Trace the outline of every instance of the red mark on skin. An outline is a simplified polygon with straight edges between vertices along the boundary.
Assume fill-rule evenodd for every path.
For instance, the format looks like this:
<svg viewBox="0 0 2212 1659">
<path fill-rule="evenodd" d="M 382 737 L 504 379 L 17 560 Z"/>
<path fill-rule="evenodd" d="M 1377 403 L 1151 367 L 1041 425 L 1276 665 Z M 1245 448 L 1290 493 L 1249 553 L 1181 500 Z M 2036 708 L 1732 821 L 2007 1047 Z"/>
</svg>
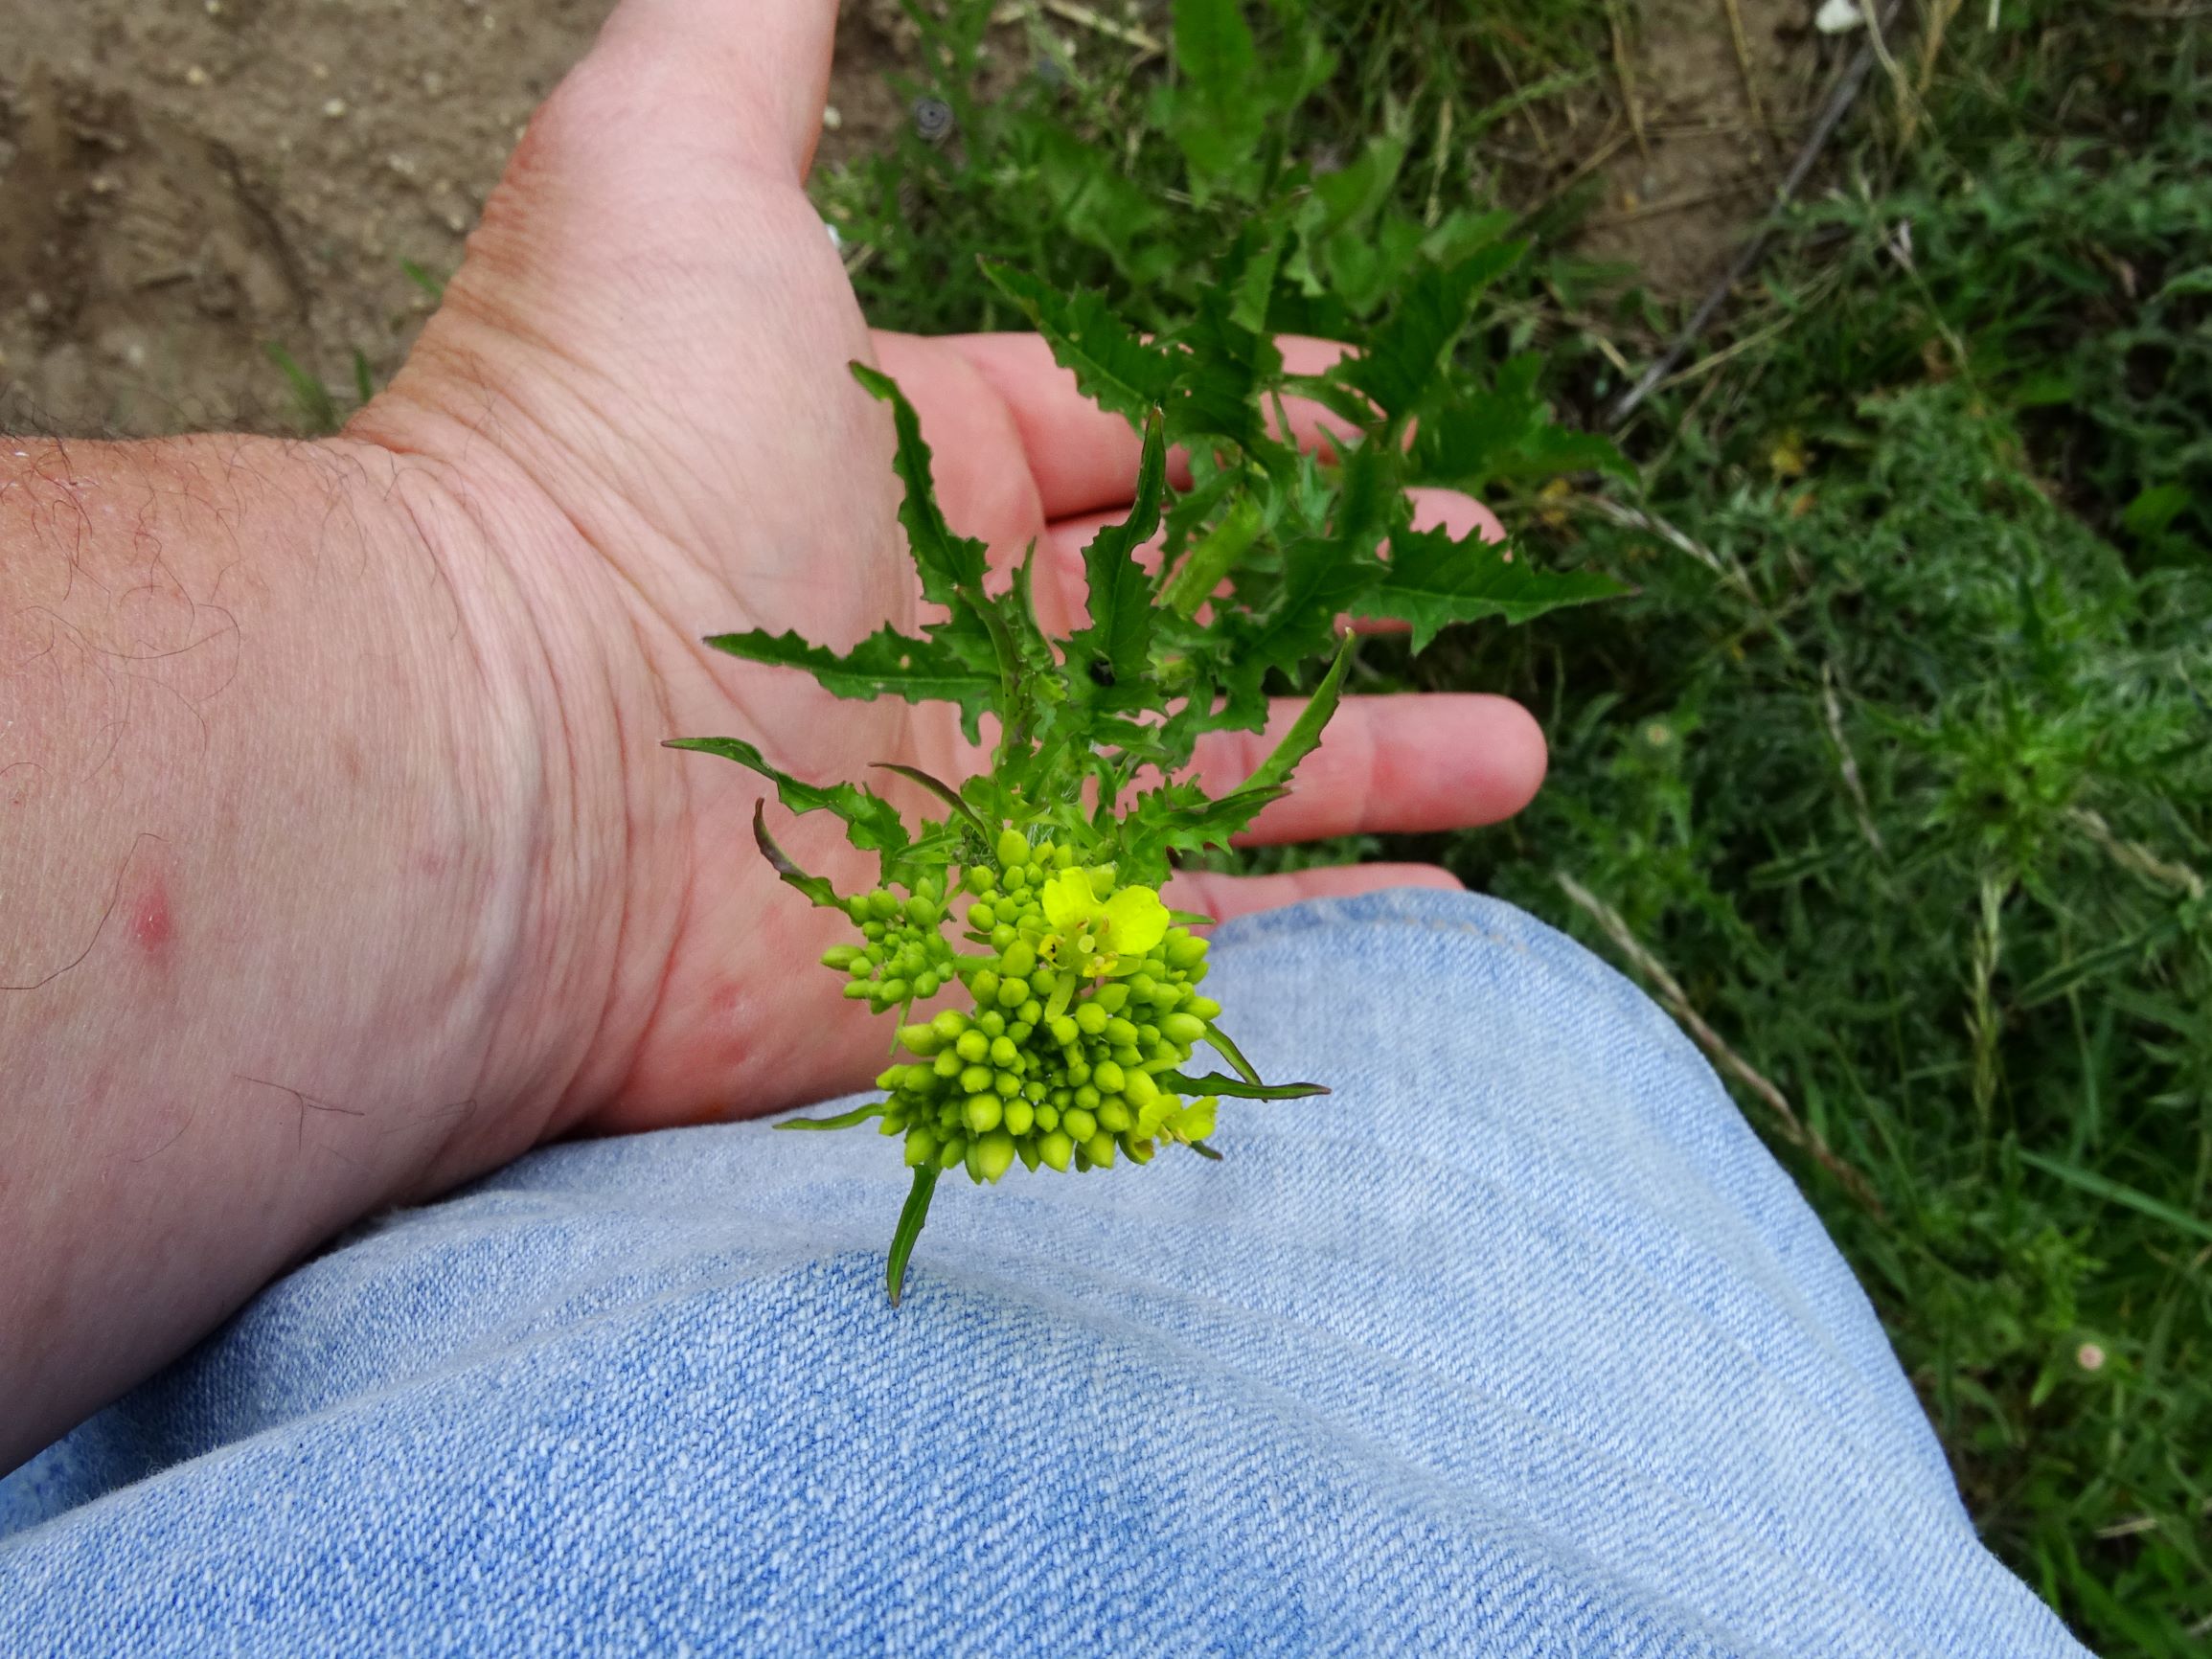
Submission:
<svg viewBox="0 0 2212 1659">
<path fill-rule="evenodd" d="M 133 896 L 128 912 L 129 935 L 141 950 L 158 963 L 165 964 L 174 929 L 166 882 L 157 870 L 148 875 Z"/>
</svg>

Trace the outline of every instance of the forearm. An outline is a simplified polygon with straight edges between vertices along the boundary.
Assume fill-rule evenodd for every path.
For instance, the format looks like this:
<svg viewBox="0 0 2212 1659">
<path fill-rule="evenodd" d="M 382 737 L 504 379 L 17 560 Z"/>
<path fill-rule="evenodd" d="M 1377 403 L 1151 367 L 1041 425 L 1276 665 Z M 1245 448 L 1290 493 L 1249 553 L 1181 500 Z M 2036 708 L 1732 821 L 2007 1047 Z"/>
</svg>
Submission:
<svg viewBox="0 0 2212 1659">
<path fill-rule="evenodd" d="M 471 517 L 432 474 L 366 446 L 217 438 L 134 446 L 0 442 L 0 1463 L 4 1469 L 186 1345 L 330 1233 L 376 1207 L 518 1150 L 541 1125 L 515 1122 L 517 1092 L 561 1093 L 540 964 L 552 961 L 568 812 L 530 729 L 529 605 L 470 557 Z"/>
</svg>

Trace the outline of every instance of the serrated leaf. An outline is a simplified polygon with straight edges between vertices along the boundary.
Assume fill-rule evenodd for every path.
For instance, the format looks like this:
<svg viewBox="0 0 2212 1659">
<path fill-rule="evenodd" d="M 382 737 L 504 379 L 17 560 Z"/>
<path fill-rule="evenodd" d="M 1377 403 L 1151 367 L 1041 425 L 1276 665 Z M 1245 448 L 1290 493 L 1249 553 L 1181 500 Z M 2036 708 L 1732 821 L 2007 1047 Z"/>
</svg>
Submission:
<svg viewBox="0 0 2212 1659">
<path fill-rule="evenodd" d="M 756 745 L 736 738 L 665 739 L 663 747 L 718 755 L 740 763 L 772 781 L 782 805 L 797 813 L 828 809 L 846 824 L 848 838 L 856 849 L 894 854 L 907 847 L 909 835 L 896 809 L 887 801 L 859 785 L 842 782 L 826 787 L 810 784 L 767 763 Z"/>
<path fill-rule="evenodd" d="M 915 639 L 886 627 L 869 636 L 845 657 L 804 641 L 795 631 L 774 636 L 763 630 L 708 636 L 704 644 L 747 661 L 804 670 L 835 696 L 869 701 L 886 693 L 909 702 L 943 701 L 958 704 L 965 713 L 989 711 L 1001 685 L 997 670 L 967 660 L 939 638 Z"/>
<path fill-rule="evenodd" d="M 1526 244 L 1509 241 L 1483 247 L 1452 266 L 1430 266 L 1413 281 L 1388 318 L 1377 329 L 1363 354 L 1344 360 L 1334 372 L 1335 376 L 1364 392 L 1400 426 L 1414 413 L 1440 377 L 1445 356 L 1469 324 L 1474 301 L 1483 288 L 1517 261 Z"/>
<path fill-rule="evenodd" d="M 754 806 L 752 827 L 757 848 L 784 882 L 797 890 L 818 907 L 842 909 L 841 903 L 828 879 L 808 874 L 775 842 L 764 823 L 764 802 L 757 799 Z"/>
<path fill-rule="evenodd" d="M 1178 81 L 1163 98 L 1165 124 L 1184 154 L 1198 193 L 1232 186 L 1247 169 L 1262 138 L 1269 111 L 1260 97 L 1260 67 L 1256 45 L 1238 0 L 1177 0 L 1174 8 L 1173 56 Z"/>
<path fill-rule="evenodd" d="M 1266 717 L 1264 680 L 1268 669 L 1290 669 L 1335 643 L 1335 619 L 1353 606 L 1376 580 L 1379 562 L 1354 557 L 1340 545 L 1323 538 L 1301 538 L 1286 550 L 1280 589 L 1266 617 L 1257 624 L 1227 629 L 1235 655 L 1226 677 L 1231 699 L 1225 717 L 1229 723 L 1258 726 Z"/>
<path fill-rule="evenodd" d="M 955 535 L 946 522 L 934 497 L 930 450 L 922 436 L 916 412 L 891 378 L 867 365 L 855 361 L 849 366 L 855 380 L 873 396 L 892 406 L 896 436 L 895 468 L 904 488 L 899 516 L 907 533 L 910 551 L 920 573 L 925 598 L 938 604 L 958 609 L 962 588 L 979 596 L 986 569 L 986 546 L 982 540 Z"/>
<path fill-rule="evenodd" d="M 1168 398 L 1178 369 L 1173 354 L 1146 341 L 1125 325 L 1098 293 L 1085 289 L 1063 295 L 1015 267 L 985 261 L 983 271 L 1015 304 L 1050 347 L 1057 361 L 1075 375 L 1080 390 L 1094 402 L 1139 424 Z"/>
<path fill-rule="evenodd" d="M 1630 589 L 1610 577 L 1598 572 L 1551 572 L 1537 566 L 1511 542 L 1490 543 L 1472 535 L 1457 540 L 1442 530 L 1398 532 L 1380 580 L 1355 607 L 1357 615 L 1400 620 L 1411 625 L 1415 651 L 1424 650 L 1439 629 L 1448 624 L 1496 617 L 1517 625 L 1558 608 L 1619 596 Z"/>
<path fill-rule="evenodd" d="M 1083 551 L 1090 624 L 1068 638 L 1068 678 L 1083 700 L 1098 709 L 1122 710 L 1152 707 L 1156 695 L 1150 683 L 1154 600 L 1152 578 L 1136 560 L 1136 551 L 1158 531 L 1166 484 L 1166 448 L 1162 420 L 1156 411 L 1147 422 L 1132 506 L 1124 521 L 1100 529 Z"/>
<path fill-rule="evenodd" d="M 1339 705 L 1343 681 L 1356 642 L 1355 637 L 1347 632 L 1329 670 L 1289 730 L 1242 787 L 1245 790 L 1276 790 L 1286 788 L 1298 764 L 1318 745 L 1326 726 Z"/>
</svg>

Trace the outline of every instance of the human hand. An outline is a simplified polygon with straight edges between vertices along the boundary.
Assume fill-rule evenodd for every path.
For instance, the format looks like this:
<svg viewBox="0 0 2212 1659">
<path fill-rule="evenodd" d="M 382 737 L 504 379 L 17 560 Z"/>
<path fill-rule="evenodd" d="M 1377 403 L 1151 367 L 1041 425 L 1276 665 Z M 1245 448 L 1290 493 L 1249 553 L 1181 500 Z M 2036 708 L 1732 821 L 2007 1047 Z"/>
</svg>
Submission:
<svg viewBox="0 0 2212 1659">
<path fill-rule="evenodd" d="M 537 114 L 410 364 L 351 434 L 426 462 L 482 532 L 445 553 L 499 693 L 525 705 L 548 750 L 534 810 L 557 961 L 525 995 L 539 1098 L 524 1106 L 527 1133 L 637 1128 L 781 1108 L 858 1084 L 880 1059 L 879 1034 L 823 973 L 794 972 L 836 934 L 835 920 L 798 904 L 753 852 L 747 826 L 759 781 L 659 747 L 671 735 L 741 736 L 800 775 L 836 780 L 886 760 L 951 777 L 978 765 L 946 706 L 833 703 L 804 676 L 730 661 L 698 644 L 704 632 L 787 628 L 842 648 L 887 621 L 910 628 L 921 601 L 899 541 L 888 418 L 845 374 L 849 359 L 871 359 L 898 379 L 921 414 L 947 519 L 1008 562 L 1035 538 L 1049 556 L 1039 602 L 1047 626 L 1063 626 L 1081 585 L 1048 580 L 1080 568 L 1080 547 L 1130 498 L 1138 445 L 1125 423 L 1086 403 L 1035 337 L 871 337 L 802 183 L 825 97 L 834 7 L 827 1 L 625 0 L 594 51 Z M 1541 780 L 1544 746 L 1530 716 L 1499 697 L 1348 698 L 1292 795 L 1255 825 L 1262 841 L 1485 823 L 1516 811 Z M 1433 867 L 1370 866 L 1253 880 L 1189 876 L 1177 901 L 1222 916 L 1314 895 L 1452 878 Z M 806 863 L 847 881 L 861 872 L 832 828 L 805 821 L 778 833 Z M 1200 760 L 1214 788 L 1250 769 L 1264 739 L 1218 734 Z M 1432 520 L 1463 532 L 1486 520 L 1471 501 L 1440 495 L 1424 504 Z"/>
</svg>

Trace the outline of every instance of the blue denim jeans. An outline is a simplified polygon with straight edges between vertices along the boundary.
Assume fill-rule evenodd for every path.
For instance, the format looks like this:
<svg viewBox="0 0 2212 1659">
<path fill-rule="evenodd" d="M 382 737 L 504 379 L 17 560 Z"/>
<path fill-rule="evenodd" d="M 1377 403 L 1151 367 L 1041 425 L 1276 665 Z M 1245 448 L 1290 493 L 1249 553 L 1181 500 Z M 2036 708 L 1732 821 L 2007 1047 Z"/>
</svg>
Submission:
<svg viewBox="0 0 2212 1659">
<path fill-rule="evenodd" d="M 202 1347 L 0 1485 L 0 1653 L 1197 1653 L 2054 1655 L 2083 1650 L 1978 1541 L 1928 1424 L 1846 1263 L 1687 1041 L 1633 987 L 1569 941 L 1511 907 L 1474 897 L 1404 892 L 1281 910 L 1222 928 L 1208 989 L 1265 1075 L 1331 1084 L 1319 1101 L 1222 1103 L 1219 1165 L 1171 1148 L 1147 1168 L 944 1183 L 896 1311 L 883 1296 L 884 1249 L 908 1181 L 895 1143 L 868 1133 L 778 1135 L 754 1123 L 553 1148 L 434 1206 L 390 1216 L 273 1285 Z"/>
</svg>

